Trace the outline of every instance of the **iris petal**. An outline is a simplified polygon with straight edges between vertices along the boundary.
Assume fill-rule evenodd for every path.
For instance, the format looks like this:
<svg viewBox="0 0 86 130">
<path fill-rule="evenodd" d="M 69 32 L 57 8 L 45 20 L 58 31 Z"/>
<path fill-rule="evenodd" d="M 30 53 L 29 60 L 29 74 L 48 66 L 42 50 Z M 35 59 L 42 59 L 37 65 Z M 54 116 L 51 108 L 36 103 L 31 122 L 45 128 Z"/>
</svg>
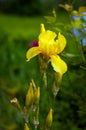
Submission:
<svg viewBox="0 0 86 130">
<path fill-rule="evenodd" d="M 67 66 L 65 62 L 57 55 L 52 55 L 50 60 L 51 62 L 52 67 L 53 65 L 53 69 L 61 75 L 63 75 L 67 70 Z"/>
<path fill-rule="evenodd" d="M 64 36 L 59 33 L 58 36 L 58 54 L 63 51 L 66 45 L 66 40 Z"/>
<path fill-rule="evenodd" d="M 56 48 L 55 42 L 56 43 L 54 40 L 56 36 L 56 33 L 55 33 L 51 31 L 47 30 L 47 31 L 40 33 L 39 38 L 39 43 L 38 41 L 39 47 L 42 53 L 48 56 L 50 56 L 50 54 L 51 54 L 54 53 L 52 54 L 56 53 L 56 50 L 55 52 Z"/>
<path fill-rule="evenodd" d="M 33 47 L 29 49 L 26 54 L 27 61 L 31 60 L 30 59 L 34 57 L 40 53 L 39 48 L 40 47 Z"/>
<path fill-rule="evenodd" d="M 46 31 L 45 30 L 44 24 L 41 24 L 41 29 L 40 31 L 41 33 Z"/>
</svg>

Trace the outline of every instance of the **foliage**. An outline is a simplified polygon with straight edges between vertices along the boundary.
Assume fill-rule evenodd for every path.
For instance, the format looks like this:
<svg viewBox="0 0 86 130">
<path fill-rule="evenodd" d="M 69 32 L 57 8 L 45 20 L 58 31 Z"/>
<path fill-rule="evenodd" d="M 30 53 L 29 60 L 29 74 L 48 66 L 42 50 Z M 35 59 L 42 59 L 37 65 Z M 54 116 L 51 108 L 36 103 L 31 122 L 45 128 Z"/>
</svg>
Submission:
<svg viewBox="0 0 86 130">
<path fill-rule="evenodd" d="M 27 15 L 32 16 L 33 14 L 33 16 L 37 15 L 41 15 L 47 13 L 49 13 L 53 8 L 61 10 L 60 9 L 58 6 L 58 4 L 65 4 L 68 0 L 32 0 L 34 1 L 30 0 L 29 1 L 27 0 L 0 0 L 0 12 L 11 14 L 24 15 L 24 16 Z M 76 8 L 80 7 L 78 6 L 86 5 L 86 1 L 84 0 L 80 0 L 80 2 L 77 1 L 79 0 L 76 0 L 74 3 L 74 0 L 73 1 L 69 0 L 69 3 L 72 4 L 73 2 L 73 6 Z M 75 3 L 76 1 L 76 5 Z"/>
<path fill-rule="evenodd" d="M 25 99 L 29 84 L 32 78 L 33 79 L 35 80 L 36 86 L 40 85 L 41 89 L 41 95 L 39 110 L 40 116 L 39 121 L 40 119 L 40 124 L 38 128 L 40 130 L 44 129 L 46 116 L 50 108 L 53 106 L 54 111 L 53 116 L 53 123 L 51 129 L 54 130 L 58 129 L 65 130 L 67 129 L 72 130 L 85 130 L 86 118 L 86 109 L 85 111 L 86 106 L 85 101 L 86 103 L 85 93 L 86 95 L 86 61 L 85 46 L 83 46 L 84 50 L 82 48 L 80 41 L 82 37 L 80 39 L 74 35 L 72 31 L 71 32 L 71 27 L 76 28 L 69 22 L 68 18 L 64 19 L 64 15 L 60 16 L 53 11 L 53 12 L 52 16 L 50 16 L 44 17 L 48 20 L 48 24 L 46 24 L 46 27 L 50 28 L 54 31 L 58 33 L 59 31 L 66 37 L 67 41 L 67 46 L 63 52 L 60 56 L 64 59 L 68 66 L 68 70 L 67 72 L 63 77 L 62 81 L 60 85 L 60 89 L 55 99 L 53 96 L 52 91 L 52 84 L 54 80 L 53 77 L 53 71 L 50 64 L 49 65 L 47 71 L 48 87 L 46 92 L 46 90 L 43 83 L 41 74 L 39 68 L 39 64 L 37 56 L 28 63 L 26 61 L 26 57 L 25 59 L 26 52 L 29 46 L 29 42 L 33 41 L 33 37 L 37 39 L 37 34 L 38 35 L 36 31 L 38 31 L 39 20 L 38 18 L 37 29 L 35 23 L 31 24 L 33 25 L 35 24 L 34 28 L 36 29 L 31 32 L 29 32 L 30 36 L 29 37 L 31 38 L 28 38 L 28 33 L 26 37 L 25 36 L 25 30 L 23 30 L 23 34 L 19 37 L 15 37 L 15 34 L 20 34 L 15 30 L 16 24 L 11 35 L 11 33 L 8 33 L 8 28 L 11 32 L 11 29 L 8 27 L 7 31 L 5 30 L 7 25 L 3 24 L 2 23 L 2 28 L 0 31 L 0 65 L 0 103 L 0 123 L 0 128 L 6 130 L 14 130 L 18 129 L 19 130 L 23 130 L 24 125 L 24 121 L 21 116 L 21 112 L 11 105 L 10 100 L 16 96 L 22 108 L 25 104 Z M 22 25 L 22 23 L 20 27 L 21 20 L 17 19 L 17 29 L 21 30 Z M 59 18 L 58 17 L 63 18 L 63 19 L 61 19 L 57 22 Z M 37 20 L 33 19 L 34 23 Z M 36 33 L 35 36 L 32 34 Z M 27 128 L 27 125 L 24 126 Z M 66 13 L 66 17 L 68 16 Z M 63 23 L 65 23 L 65 27 L 64 25 Z M 31 127 L 33 127 L 32 125 L 31 123 Z M 23 23 L 25 20 L 24 18 Z"/>
<path fill-rule="evenodd" d="M 1 2 L 1 9 L 0 9 L 2 12 L 12 14 L 12 13 L 22 15 L 31 15 L 29 16 L 34 15 L 38 14 L 38 15 L 42 14 L 42 10 L 41 6 L 42 6 L 39 0 L 32 0 L 34 1 L 28 0 L 30 1 L 26 0 L 27 1 L 21 0 L 11 0 L 13 1 L 9 0 L 4 0 L 6 1 Z"/>
</svg>

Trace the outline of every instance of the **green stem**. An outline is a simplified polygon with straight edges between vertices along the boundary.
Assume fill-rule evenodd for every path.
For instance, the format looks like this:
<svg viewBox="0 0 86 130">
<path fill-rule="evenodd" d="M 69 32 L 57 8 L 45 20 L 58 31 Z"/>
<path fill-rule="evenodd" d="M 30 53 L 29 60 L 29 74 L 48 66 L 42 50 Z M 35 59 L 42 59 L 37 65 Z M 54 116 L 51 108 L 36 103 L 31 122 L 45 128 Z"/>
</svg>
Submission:
<svg viewBox="0 0 86 130">
<path fill-rule="evenodd" d="M 44 72 L 43 77 L 44 85 L 46 89 L 47 87 L 47 77 L 46 72 Z"/>
<path fill-rule="evenodd" d="M 28 111 L 26 107 L 24 107 L 24 110 L 22 116 L 25 122 L 28 123 L 28 118 L 29 114 L 28 116 Z"/>
<path fill-rule="evenodd" d="M 33 122 L 35 130 L 39 129 L 38 128 L 39 122 L 39 105 L 37 106 L 36 115 L 34 117 L 34 121 Z"/>
</svg>

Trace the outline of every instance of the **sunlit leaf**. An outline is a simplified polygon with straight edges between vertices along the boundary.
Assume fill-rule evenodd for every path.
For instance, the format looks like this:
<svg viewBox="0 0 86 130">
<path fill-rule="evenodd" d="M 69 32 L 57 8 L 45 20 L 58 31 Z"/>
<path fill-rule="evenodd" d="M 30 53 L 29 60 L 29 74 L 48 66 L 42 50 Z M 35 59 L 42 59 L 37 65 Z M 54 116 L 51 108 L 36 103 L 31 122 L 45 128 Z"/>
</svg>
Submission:
<svg viewBox="0 0 86 130">
<path fill-rule="evenodd" d="M 50 23 L 54 23 L 56 20 L 56 18 L 52 16 L 44 16 L 45 19 Z"/>
</svg>

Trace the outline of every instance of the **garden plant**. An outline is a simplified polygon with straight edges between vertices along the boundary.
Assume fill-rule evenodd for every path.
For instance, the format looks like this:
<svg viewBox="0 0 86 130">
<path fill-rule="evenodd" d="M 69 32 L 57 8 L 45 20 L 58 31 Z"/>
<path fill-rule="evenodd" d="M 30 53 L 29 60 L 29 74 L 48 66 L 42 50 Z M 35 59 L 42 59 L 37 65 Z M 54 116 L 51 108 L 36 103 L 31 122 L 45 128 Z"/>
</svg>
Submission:
<svg viewBox="0 0 86 130">
<path fill-rule="evenodd" d="M 86 6 L 80 6 L 77 11 L 74 8 L 72 4 L 66 3 L 68 4 L 60 4 L 59 7 L 64 9 L 68 18 L 69 22 L 68 23 L 58 22 L 59 20 L 58 13 L 54 8 L 50 16 L 43 16 L 47 23 L 40 23 L 40 27 L 39 25 L 40 31 L 38 37 L 30 43 L 25 51 L 25 61 L 27 65 L 26 71 L 28 74 L 31 70 L 35 76 L 33 76 L 29 74 L 29 79 L 28 88 L 24 91 L 24 95 L 20 94 L 18 97 L 17 94 L 16 94 L 19 88 L 15 89 L 11 92 L 14 92 L 10 98 L 10 104 L 15 108 L 15 112 L 21 115 L 14 114 L 14 115 L 19 116 L 20 121 L 23 126 L 23 130 L 54 130 L 62 128 L 61 130 L 67 130 L 65 129 L 74 130 L 85 130 L 85 125 L 86 121 L 85 116 L 86 116 L 85 105 L 85 97 L 86 87 L 83 92 L 82 90 L 84 85 L 84 88 L 86 84 L 85 82 L 86 70 Z M 66 119 L 64 121 L 63 126 L 61 126 L 62 119 Z M 8 130 L 14 130 L 17 128 L 15 127 L 13 128 L 8 128 Z M 16 75 L 18 73 L 17 68 L 15 71 Z M 21 98 L 19 97 L 23 97 L 23 101 L 19 99 Z M 78 123 L 77 123 L 76 119 L 79 119 Z M 73 115 L 73 108 L 75 113 Z M 13 76 L 11 72 L 10 71 L 11 76 Z M 15 58 L 14 56 L 10 58 Z M 64 107 L 64 113 L 63 111 L 62 107 L 63 109 Z M 23 78 L 21 78 L 22 82 Z M 83 100 L 83 104 L 82 102 L 81 100 Z M 76 125 L 72 124 L 75 123 Z M 3 42 L 3 37 L 2 40 Z M 78 103 L 75 102 L 77 101 Z M 65 114 L 68 113 L 67 115 Z M 66 125 L 67 122 L 67 127 Z"/>
</svg>

